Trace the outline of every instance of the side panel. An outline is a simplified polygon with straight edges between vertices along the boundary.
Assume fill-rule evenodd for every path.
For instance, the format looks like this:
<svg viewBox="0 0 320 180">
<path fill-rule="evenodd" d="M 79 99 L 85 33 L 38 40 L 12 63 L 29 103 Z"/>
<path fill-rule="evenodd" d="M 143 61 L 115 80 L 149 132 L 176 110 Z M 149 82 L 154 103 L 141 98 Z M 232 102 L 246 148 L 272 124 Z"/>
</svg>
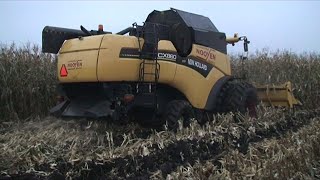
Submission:
<svg viewBox="0 0 320 180">
<path fill-rule="evenodd" d="M 201 59 L 202 61 L 207 62 L 215 66 L 215 68 L 227 75 L 231 75 L 231 72 L 230 59 L 227 55 L 211 48 L 199 45 L 194 45 L 191 54 L 192 54 Z"/>
<path fill-rule="evenodd" d="M 103 36 L 93 36 L 89 37 L 84 37 L 81 39 L 77 38 L 65 41 L 60 50 L 58 56 L 57 73 L 59 81 L 63 83 L 74 82 L 96 82 L 97 80 L 96 72 L 97 64 L 97 60 L 100 46 Z M 59 72 L 62 70 L 63 66 L 66 67 L 67 75 L 62 77 Z"/>
<path fill-rule="evenodd" d="M 142 62 L 139 58 L 138 52 L 139 46 L 138 41 L 136 37 L 129 36 L 115 35 L 106 35 L 102 41 L 101 47 L 99 55 L 97 73 L 98 80 L 102 82 L 119 81 L 138 81 L 140 64 Z M 159 83 L 169 83 L 173 81 L 176 69 L 176 64 L 168 61 L 163 61 L 159 60 L 160 68 L 160 72 Z M 159 41 L 159 50 L 170 50 L 174 52 L 174 47 L 171 42 L 167 41 Z M 132 52 L 128 52 L 127 57 L 120 56 L 120 52 L 122 48 L 128 49 L 132 48 Z M 154 66 L 150 65 L 146 65 L 145 70 L 147 72 L 153 72 Z M 155 77 L 150 76 L 146 76 L 146 81 L 153 81 Z M 141 40 L 141 47 L 143 43 L 143 39 L 139 39 Z"/>
<path fill-rule="evenodd" d="M 72 82 L 96 82 L 97 80 L 96 71 L 98 52 L 100 51 L 96 50 L 92 50 L 88 51 L 80 51 L 76 53 L 67 53 L 61 54 L 59 55 L 59 59 L 57 67 L 57 72 L 59 81 L 63 83 Z M 68 75 L 66 76 L 60 76 L 60 71 L 63 65 L 64 66 L 68 69 L 67 70 Z"/>
<path fill-rule="evenodd" d="M 140 60 L 137 58 L 131 58 L 123 59 L 119 58 L 120 51 L 122 47 L 138 47 L 138 42 L 135 37 L 126 36 L 118 35 L 106 35 L 102 41 L 98 61 L 97 73 L 98 81 L 104 82 L 117 81 L 137 81 L 138 79 L 139 66 Z"/>
<path fill-rule="evenodd" d="M 168 84 L 172 85 L 176 73 L 177 65 L 177 58 L 174 59 L 174 57 L 170 57 L 170 53 L 171 55 L 175 55 L 176 53 L 175 49 L 172 43 L 172 42 L 164 40 L 163 40 L 159 42 L 158 47 L 159 45 L 159 50 L 165 53 L 158 53 L 158 61 L 160 64 L 160 72 L 159 79 L 161 83 Z"/>
<path fill-rule="evenodd" d="M 81 51 L 92 50 L 97 50 L 100 48 L 100 44 L 103 37 L 103 35 L 99 35 L 95 36 L 91 36 L 83 37 L 81 39 L 77 38 L 65 41 L 65 42 L 62 46 L 59 52 L 60 54 L 64 53 Z"/>
<path fill-rule="evenodd" d="M 172 84 L 172 86 L 178 89 L 185 94 L 187 98 L 193 106 L 197 108 L 204 109 L 206 105 L 210 92 L 212 88 L 219 79 L 227 75 L 231 74 L 230 62 L 228 56 L 218 51 L 213 50 L 213 49 L 198 45 L 193 45 L 192 53 L 187 57 L 185 63 L 182 59 L 182 64 L 178 65 L 174 81 Z M 198 73 L 200 72 L 194 70 L 199 68 L 203 70 L 208 69 L 202 74 Z M 211 70 L 209 69 L 209 65 L 213 66 Z M 189 67 L 191 66 L 195 67 L 193 69 Z M 206 72 L 207 76 L 204 75 Z"/>
</svg>

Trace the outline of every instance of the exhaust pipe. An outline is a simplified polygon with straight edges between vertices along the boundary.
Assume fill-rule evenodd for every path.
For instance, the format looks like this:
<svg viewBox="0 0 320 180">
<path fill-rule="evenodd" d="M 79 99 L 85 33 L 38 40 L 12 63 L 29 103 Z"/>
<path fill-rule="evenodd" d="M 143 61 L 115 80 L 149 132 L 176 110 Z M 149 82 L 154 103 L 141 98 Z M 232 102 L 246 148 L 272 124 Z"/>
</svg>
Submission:
<svg viewBox="0 0 320 180">
<path fill-rule="evenodd" d="M 65 40 L 76 38 L 80 36 L 87 36 L 85 33 L 80 30 L 69 29 L 65 28 L 55 27 L 47 26 L 43 29 L 42 34 L 42 52 L 46 53 L 50 53 L 57 54 Z"/>
</svg>

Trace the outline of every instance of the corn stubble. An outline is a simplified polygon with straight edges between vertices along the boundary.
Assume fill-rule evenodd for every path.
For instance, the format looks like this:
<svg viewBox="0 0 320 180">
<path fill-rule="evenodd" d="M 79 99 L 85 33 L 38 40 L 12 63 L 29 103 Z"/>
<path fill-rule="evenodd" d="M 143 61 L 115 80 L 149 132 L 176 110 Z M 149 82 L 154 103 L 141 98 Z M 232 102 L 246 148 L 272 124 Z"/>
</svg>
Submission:
<svg viewBox="0 0 320 180">
<path fill-rule="evenodd" d="M 253 119 L 245 116 L 235 121 L 234 114 L 215 115 L 213 121 L 201 126 L 194 121 L 189 128 L 180 128 L 176 134 L 169 131 L 157 131 L 143 128 L 136 124 L 121 126 L 100 121 L 76 120 L 63 120 L 47 116 L 48 109 L 54 105 L 54 94 L 56 82 L 54 57 L 41 53 L 38 47 L 29 45 L 18 49 L 15 45 L 8 46 L 2 45 L 0 55 L 0 95 L 0 177 L 8 177 L 57 178 L 94 179 L 99 178 L 114 179 L 126 179 L 130 178 L 153 179 L 320 179 L 320 135 L 319 131 L 320 125 L 319 93 L 320 61 L 320 54 L 305 54 L 299 55 L 285 51 L 271 53 L 267 51 L 257 52 L 246 62 L 244 68 L 247 73 L 248 80 L 256 84 L 273 84 L 283 83 L 288 80 L 293 82 L 296 96 L 305 104 L 299 111 L 286 111 L 282 109 L 276 109 L 259 105 L 258 110 L 259 118 Z M 232 64 L 233 72 L 237 75 L 241 75 L 241 63 L 233 57 Z"/>
</svg>

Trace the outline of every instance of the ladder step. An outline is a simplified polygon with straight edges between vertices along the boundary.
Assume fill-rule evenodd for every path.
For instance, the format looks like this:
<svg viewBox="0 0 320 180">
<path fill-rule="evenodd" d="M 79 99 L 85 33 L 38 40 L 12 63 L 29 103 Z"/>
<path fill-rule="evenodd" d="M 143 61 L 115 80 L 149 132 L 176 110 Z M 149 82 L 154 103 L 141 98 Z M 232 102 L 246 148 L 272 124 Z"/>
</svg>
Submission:
<svg viewBox="0 0 320 180">
<path fill-rule="evenodd" d="M 157 62 L 158 60 L 158 54 L 159 32 L 158 28 L 156 24 L 146 24 L 143 34 L 147 37 L 149 38 L 145 39 L 145 41 L 146 46 L 145 51 L 141 52 L 140 60 L 144 60 L 140 63 L 140 68 L 139 81 L 140 81 L 137 86 L 137 92 L 139 92 L 141 97 L 145 98 L 149 97 L 149 103 L 144 100 L 142 101 L 144 106 L 148 106 L 157 108 L 157 98 L 156 91 L 159 78 L 160 66 L 161 65 Z M 151 69 L 144 69 L 146 68 L 150 68 L 151 65 Z M 151 80 L 151 82 L 148 81 Z"/>
<path fill-rule="evenodd" d="M 157 63 L 143 63 L 146 65 L 157 65 Z"/>
<path fill-rule="evenodd" d="M 153 61 L 157 59 L 151 60 L 153 59 L 143 59 L 145 63 L 155 63 L 155 61 Z"/>
</svg>

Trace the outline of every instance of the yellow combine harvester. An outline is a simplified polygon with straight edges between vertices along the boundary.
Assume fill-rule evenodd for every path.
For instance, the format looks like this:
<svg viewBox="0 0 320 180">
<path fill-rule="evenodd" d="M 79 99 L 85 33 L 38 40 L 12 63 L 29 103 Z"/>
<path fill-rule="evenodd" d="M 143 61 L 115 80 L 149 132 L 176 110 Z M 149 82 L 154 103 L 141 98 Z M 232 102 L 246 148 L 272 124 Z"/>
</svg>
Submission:
<svg viewBox="0 0 320 180">
<path fill-rule="evenodd" d="M 127 28 L 115 34 L 103 31 L 102 25 L 97 31 L 89 31 L 81 26 L 81 30 L 77 30 L 46 26 L 43 30 L 43 52 L 58 54 L 57 69 L 59 82 L 58 91 L 61 103 L 51 109 L 51 113 L 57 116 L 90 117 L 97 118 L 110 116 L 113 120 L 126 122 L 130 119 L 134 119 L 143 123 L 157 126 L 166 123 L 170 129 L 178 128 L 178 119 L 182 118 L 187 126 L 190 119 L 195 118 L 201 123 L 205 122 L 212 113 L 217 113 L 233 111 L 248 112 L 252 116 L 256 115 L 255 107 L 258 102 L 258 96 L 262 100 L 277 105 L 292 107 L 296 102 L 287 88 L 283 94 L 281 89 L 273 89 L 279 93 L 274 94 L 271 90 L 261 91 L 243 80 L 232 76 L 229 56 L 227 54 L 227 44 L 233 44 L 243 40 L 245 52 L 249 42 L 246 37 L 238 37 L 226 38 L 225 33 L 219 31 L 207 17 L 170 8 L 172 9 L 165 11 L 153 11 L 147 18 L 144 25 L 140 26 L 134 23 L 132 27 Z M 289 103 L 281 103 L 285 100 Z"/>
</svg>

